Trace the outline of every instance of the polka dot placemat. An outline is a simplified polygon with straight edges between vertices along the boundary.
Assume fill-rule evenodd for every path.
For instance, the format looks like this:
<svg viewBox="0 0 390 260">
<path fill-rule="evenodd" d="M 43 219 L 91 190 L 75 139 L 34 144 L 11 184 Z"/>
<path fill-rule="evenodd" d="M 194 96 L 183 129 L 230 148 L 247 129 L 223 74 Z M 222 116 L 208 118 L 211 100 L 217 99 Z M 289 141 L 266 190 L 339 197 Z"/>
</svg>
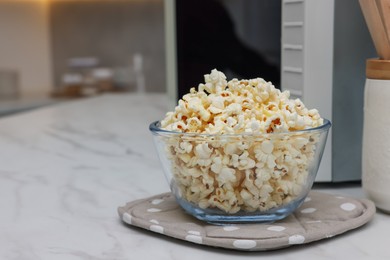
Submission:
<svg viewBox="0 0 390 260">
<path fill-rule="evenodd" d="M 241 250 L 258 251 L 282 248 L 294 245 L 307 243 L 331 237 L 359 227 L 371 220 L 375 212 L 375 205 L 370 200 L 348 198 L 315 191 L 311 191 L 303 204 L 290 216 L 282 220 L 269 224 L 240 224 L 220 226 L 210 224 L 200 221 L 184 212 L 176 202 L 174 198 L 170 193 L 166 193 L 128 203 L 124 206 L 118 208 L 119 216 L 125 223 L 165 235 L 198 244 Z"/>
</svg>

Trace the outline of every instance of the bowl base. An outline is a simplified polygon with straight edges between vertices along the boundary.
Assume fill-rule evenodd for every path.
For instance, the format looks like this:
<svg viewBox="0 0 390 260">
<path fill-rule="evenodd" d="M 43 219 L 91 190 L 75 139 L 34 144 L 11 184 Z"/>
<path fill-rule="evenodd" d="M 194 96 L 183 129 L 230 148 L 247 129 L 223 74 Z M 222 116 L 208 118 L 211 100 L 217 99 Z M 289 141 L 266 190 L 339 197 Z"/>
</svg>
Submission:
<svg viewBox="0 0 390 260">
<path fill-rule="evenodd" d="M 215 225 L 241 224 L 256 223 L 272 223 L 276 221 L 281 220 L 293 213 L 295 209 L 299 207 L 303 202 L 305 198 L 298 199 L 291 203 L 287 205 L 276 208 L 266 211 L 244 212 L 240 212 L 233 214 L 228 214 L 216 209 L 203 209 L 199 207 L 180 198 L 176 198 L 176 200 L 181 207 L 189 214 L 193 216 L 202 221 Z"/>
</svg>

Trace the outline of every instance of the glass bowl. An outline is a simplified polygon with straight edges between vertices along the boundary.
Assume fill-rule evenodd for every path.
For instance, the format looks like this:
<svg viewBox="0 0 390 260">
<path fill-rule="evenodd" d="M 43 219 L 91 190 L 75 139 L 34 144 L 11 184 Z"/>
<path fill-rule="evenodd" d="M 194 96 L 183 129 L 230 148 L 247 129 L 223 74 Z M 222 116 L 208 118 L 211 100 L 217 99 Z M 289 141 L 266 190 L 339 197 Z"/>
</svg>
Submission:
<svg viewBox="0 0 390 260">
<path fill-rule="evenodd" d="M 149 128 L 152 133 L 155 144 L 166 178 L 179 205 L 188 213 L 199 219 L 213 224 L 273 222 L 285 218 L 301 205 L 309 192 L 315 179 L 323 153 L 329 128 L 332 126 L 329 120 L 325 119 L 323 125 L 315 128 L 291 132 L 259 134 L 236 134 L 216 135 L 174 132 L 161 129 L 159 121 L 151 123 Z"/>
</svg>

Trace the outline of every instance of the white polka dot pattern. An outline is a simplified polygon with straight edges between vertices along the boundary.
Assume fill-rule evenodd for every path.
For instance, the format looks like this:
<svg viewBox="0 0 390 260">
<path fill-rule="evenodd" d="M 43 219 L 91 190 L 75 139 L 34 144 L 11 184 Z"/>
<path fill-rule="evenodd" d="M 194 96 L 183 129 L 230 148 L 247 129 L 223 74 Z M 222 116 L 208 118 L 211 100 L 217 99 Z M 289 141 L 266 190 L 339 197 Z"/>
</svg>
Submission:
<svg viewBox="0 0 390 260">
<path fill-rule="evenodd" d="M 243 249 L 250 249 L 255 247 L 256 245 L 256 241 L 252 240 L 247 240 L 239 239 L 241 240 L 236 240 L 233 242 L 233 246 L 236 248 Z"/>
<path fill-rule="evenodd" d="M 306 209 L 302 209 L 301 212 L 302 213 L 306 214 L 315 212 L 317 209 L 315 208 L 304 208 Z"/>
<path fill-rule="evenodd" d="M 338 198 L 334 195 L 315 191 L 311 191 L 306 200 L 293 216 L 276 222 L 265 224 L 231 224 L 220 226 L 213 225 L 200 221 L 195 221 L 180 208 L 172 194 L 167 193 L 129 203 L 117 210 L 123 222 L 129 224 L 149 230 L 150 233 L 161 234 L 193 243 L 246 251 L 259 251 L 282 248 L 295 245 L 304 244 L 332 237 L 361 226 L 371 220 L 375 213 L 375 206 L 371 201 L 363 199 L 360 200 L 346 197 Z"/>
<path fill-rule="evenodd" d="M 320 223 L 323 221 L 319 220 L 309 220 L 311 221 L 307 221 L 305 222 L 309 224 L 316 223 Z"/>
<path fill-rule="evenodd" d="M 194 235 L 190 234 L 186 236 L 185 239 L 186 240 L 190 242 L 196 243 L 198 244 L 202 244 L 203 242 L 202 237 L 198 235 Z"/>
<path fill-rule="evenodd" d="M 161 212 L 161 209 L 155 208 L 150 208 L 146 210 L 148 211 L 146 212 L 154 213 Z"/>
<path fill-rule="evenodd" d="M 165 200 L 161 199 L 155 199 L 151 202 L 153 205 L 157 205 L 163 202 Z"/>
<path fill-rule="evenodd" d="M 305 239 L 305 237 L 301 235 L 294 235 L 290 236 L 288 241 L 290 242 L 287 242 L 291 245 L 296 244 L 300 244 L 304 243 Z"/>
<path fill-rule="evenodd" d="M 150 228 L 150 230 L 157 233 L 164 234 L 164 228 L 162 226 L 158 225 L 151 225 Z"/>
<path fill-rule="evenodd" d="M 230 232 L 228 231 L 234 231 L 240 229 L 236 226 L 226 226 L 222 228 L 224 229 L 223 230 Z"/>
<path fill-rule="evenodd" d="M 122 218 L 124 222 L 128 224 L 132 224 L 132 216 L 129 214 L 128 213 L 124 213 Z"/>
<path fill-rule="evenodd" d="M 195 231 L 192 230 L 188 231 L 188 235 L 189 234 L 200 236 L 200 232 L 199 231 Z"/>
<path fill-rule="evenodd" d="M 356 205 L 352 203 L 344 203 L 340 205 L 341 209 L 345 210 L 346 211 L 351 211 L 355 209 L 356 207 Z"/>
<path fill-rule="evenodd" d="M 267 230 L 272 231 L 280 232 L 286 229 L 285 227 L 281 226 L 271 226 L 267 228 Z"/>
</svg>

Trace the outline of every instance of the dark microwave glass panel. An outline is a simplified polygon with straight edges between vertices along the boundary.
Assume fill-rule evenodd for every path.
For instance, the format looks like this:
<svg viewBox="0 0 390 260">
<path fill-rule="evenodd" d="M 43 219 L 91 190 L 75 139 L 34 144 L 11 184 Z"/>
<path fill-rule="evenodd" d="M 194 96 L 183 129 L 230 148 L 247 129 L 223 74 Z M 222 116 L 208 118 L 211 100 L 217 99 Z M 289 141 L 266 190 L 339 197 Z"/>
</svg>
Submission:
<svg viewBox="0 0 390 260">
<path fill-rule="evenodd" d="M 208 73 L 215 68 L 225 73 L 228 79 L 234 78 L 245 79 L 260 77 L 272 82 L 278 89 L 280 80 L 281 5 L 281 1 L 269 0 L 176 0 L 177 71 L 178 79 L 178 98 L 189 92 L 190 87 L 197 87 L 199 83 L 204 82 L 203 75 Z"/>
</svg>

